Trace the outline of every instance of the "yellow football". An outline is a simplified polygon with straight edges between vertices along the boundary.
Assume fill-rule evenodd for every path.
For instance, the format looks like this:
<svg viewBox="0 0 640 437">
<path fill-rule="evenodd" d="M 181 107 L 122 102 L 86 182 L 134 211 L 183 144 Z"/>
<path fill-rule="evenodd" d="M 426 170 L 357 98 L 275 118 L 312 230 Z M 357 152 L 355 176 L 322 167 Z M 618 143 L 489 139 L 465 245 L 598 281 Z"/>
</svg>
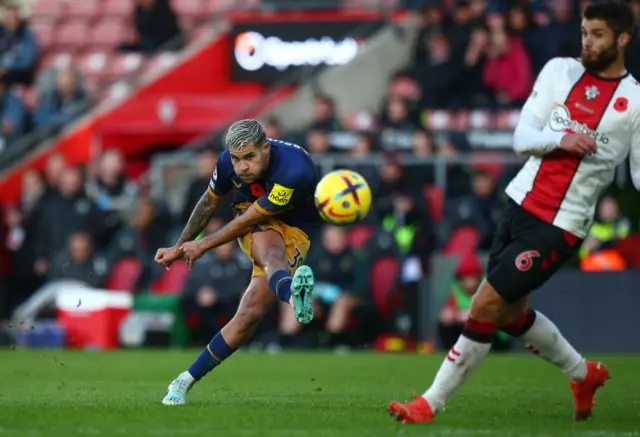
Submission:
<svg viewBox="0 0 640 437">
<path fill-rule="evenodd" d="M 366 217 L 371 207 L 371 191 L 366 179 L 355 171 L 347 170 L 335 170 L 325 175 L 318 184 L 315 191 L 315 203 L 318 209 L 320 216 L 327 222 L 336 225 L 346 225 L 351 224 Z"/>
</svg>

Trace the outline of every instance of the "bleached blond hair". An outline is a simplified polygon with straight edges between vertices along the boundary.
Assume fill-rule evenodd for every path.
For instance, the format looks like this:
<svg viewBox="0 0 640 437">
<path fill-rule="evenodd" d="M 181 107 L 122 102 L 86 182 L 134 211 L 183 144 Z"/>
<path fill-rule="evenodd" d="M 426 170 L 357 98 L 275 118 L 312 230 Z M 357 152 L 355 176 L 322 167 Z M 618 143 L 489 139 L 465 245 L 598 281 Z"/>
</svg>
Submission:
<svg viewBox="0 0 640 437">
<path fill-rule="evenodd" d="M 228 149 L 232 151 L 242 151 L 246 145 L 250 145 L 252 144 L 258 147 L 262 146 L 266 141 L 265 127 L 258 121 L 253 119 L 245 119 L 233 123 L 229 128 L 227 132 L 225 141 Z"/>
</svg>

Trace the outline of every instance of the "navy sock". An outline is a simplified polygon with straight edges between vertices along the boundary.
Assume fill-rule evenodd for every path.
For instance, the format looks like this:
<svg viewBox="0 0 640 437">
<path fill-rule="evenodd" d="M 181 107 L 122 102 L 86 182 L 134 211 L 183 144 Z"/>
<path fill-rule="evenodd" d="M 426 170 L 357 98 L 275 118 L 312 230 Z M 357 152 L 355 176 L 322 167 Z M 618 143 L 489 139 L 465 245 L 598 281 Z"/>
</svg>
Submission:
<svg viewBox="0 0 640 437">
<path fill-rule="evenodd" d="M 291 296 L 290 285 L 291 287 L 292 278 L 290 274 L 285 270 L 279 270 L 274 273 L 269 280 L 269 284 L 270 288 L 279 299 L 287 303 L 289 303 Z"/>
<path fill-rule="evenodd" d="M 225 341 L 220 332 L 218 332 L 201 354 L 188 369 L 189 374 L 197 381 L 199 380 L 212 370 L 237 350 L 232 348 Z"/>
</svg>

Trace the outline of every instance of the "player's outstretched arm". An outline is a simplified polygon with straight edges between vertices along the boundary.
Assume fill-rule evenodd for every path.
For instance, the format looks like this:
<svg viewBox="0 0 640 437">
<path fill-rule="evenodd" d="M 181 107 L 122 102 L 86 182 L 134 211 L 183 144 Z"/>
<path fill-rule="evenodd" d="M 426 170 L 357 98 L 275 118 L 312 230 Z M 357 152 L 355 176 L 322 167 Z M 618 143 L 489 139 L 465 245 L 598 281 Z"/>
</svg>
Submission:
<svg viewBox="0 0 640 437">
<path fill-rule="evenodd" d="M 227 243 L 252 231 L 255 226 L 269 217 L 259 212 L 253 204 L 241 215 L 231 221 L 216 232 L 205 237 L 200 240 L 184 243 L 180 248 L 186 260 L 190 270 L 194 261 L 201 257 L 206 251 L 217 247 Z"/>
<path fill-rule="evenodd" d="M 168 248 L 162 248 L 157 251 L 154 261 L 168 268 L 171 263 L 183 255 L 182 248 L 183 244 L 196 238 L 205 228 L 217 210 L 221 202 L 222 197 L 211 195 L 208 190 L 202 196 L 196 205 L 179 239 L 175 246 Z"/>
<path fill-rule="evenodd" d="M 579 133 L 572 133 L 549 131 L 541 131 L 545 121 L 540 120 L 531 112 L 524 109 L 514 133 L 513 140 L 513 147 L 516 152 L 523 155 L 534 156 L 543 156 L 560 148 L 574 155 L 581 156 L 588 154 L 592 154 L 597 152 L 597 145 L 595 140 L 587 134 Z"/>
<path fill-rule="evenodd" d="M 541 156 L 551 152 L 557 149 L 565 132 L 544 131 L 542 130 L 546 121 L 539 118 L 530 110 L 523 109 L 513 135 L 513 150 L 520 154 L 531 156 Z"/>
</svg>

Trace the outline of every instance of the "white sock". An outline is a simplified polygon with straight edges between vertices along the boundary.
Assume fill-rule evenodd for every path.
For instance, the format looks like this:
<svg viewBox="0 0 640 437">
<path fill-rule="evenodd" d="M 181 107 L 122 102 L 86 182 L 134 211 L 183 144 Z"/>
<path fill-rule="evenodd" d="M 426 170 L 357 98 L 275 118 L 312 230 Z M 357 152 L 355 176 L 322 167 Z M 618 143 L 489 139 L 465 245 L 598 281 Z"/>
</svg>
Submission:
<svg viewBox="0 0 640 437">
<path fill-rule="evenodd" d="M 467 378 L 471 373 L 483 360 L 491 349 L 491 343 L 480 343 L 461 335 L 456 343 L 449 352 L 438 372 L 431 387 L 421 396 L 428 402 L 434 413 L 443 408 L 445 403 L 453 393 Z"/>
<path fill-rule="evenodd" d="M 187 371 L 180 373 L 179 377 L 187 381 L 190 385 L 194 383 L 195 382 L 195 378 Z"/>
<path fill-rule="evenodd" d="M 536 318 L 530 329 L 519 338 L 527 347 L 530 350 L 549 362 L 561 368 L 564 373 L 572 380 L 577 381 L 581 381 L 586 377 L 588 369 L 585 360 L 562 335 L 554 323 L 541 313 L 536 310 Z"/>
</svg>

